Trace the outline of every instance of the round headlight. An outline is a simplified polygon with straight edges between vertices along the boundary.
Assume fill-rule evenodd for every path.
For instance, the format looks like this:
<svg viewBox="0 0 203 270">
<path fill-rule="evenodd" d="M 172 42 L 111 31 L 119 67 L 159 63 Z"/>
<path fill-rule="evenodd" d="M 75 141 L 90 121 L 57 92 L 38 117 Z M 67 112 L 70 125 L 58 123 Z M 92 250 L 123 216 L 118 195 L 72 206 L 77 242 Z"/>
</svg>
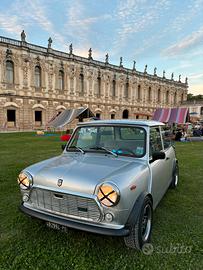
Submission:
<svg viewBox="0 0 203 270">
<path fill-rule="evenodd" d="M 104 183 L 99 187 L 97 196 L 101 204 L 108 207 L 114 206 L 118 203 L 120 196 L 118 188 L 113 184 L 111 183 Z"/>
<path fill-rule="evenodd" d="M 28 189 L 32 186 L 33 182 L 33 178 L 32 177 L 29 173 L 25 172 L 21 172 L 18 177 L 18 184 L 19 184 L 21 189 L 27 190 Z"/>
</svg>

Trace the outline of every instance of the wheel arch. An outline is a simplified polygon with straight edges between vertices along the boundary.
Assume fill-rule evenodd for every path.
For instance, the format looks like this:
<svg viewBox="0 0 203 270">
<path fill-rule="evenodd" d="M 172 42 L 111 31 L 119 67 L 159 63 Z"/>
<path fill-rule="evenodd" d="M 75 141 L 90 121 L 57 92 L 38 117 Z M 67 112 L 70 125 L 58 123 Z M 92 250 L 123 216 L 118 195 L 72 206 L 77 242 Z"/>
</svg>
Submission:
<svg viewBox="0 0 203 270">
<path fill-rule="evenodd" d="M 152 209 L 153 207 L 153 198 L 151 194 L 146 192 L 142 192 L 144 193 L 141 193 L 135 202 L 131 211 L 127 220 L 126 226 L 128 227 L 129 226 L 134 222 L 136 222 L 136 221 L 139 216 L 141 209 L 141 208 L 146 197 L 148 197 L 150 200 L 152 204 Z"/>
</svg>

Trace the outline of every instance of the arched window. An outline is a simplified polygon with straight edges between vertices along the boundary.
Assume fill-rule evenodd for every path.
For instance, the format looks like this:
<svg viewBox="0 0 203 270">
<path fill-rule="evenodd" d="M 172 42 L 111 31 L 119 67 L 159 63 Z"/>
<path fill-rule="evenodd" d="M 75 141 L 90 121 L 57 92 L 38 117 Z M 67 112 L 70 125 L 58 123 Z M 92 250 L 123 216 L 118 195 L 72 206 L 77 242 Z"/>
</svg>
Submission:
<svg viewBox="0 0 203 270">
<path fill-rule="evenodd" d="M 161 100 L 161 91 L 162 90 L 158 89 L 158 102 L 162 101 Z"/>
<path fill-rule="evenodd" d="M 129 115 L 129 113 L 127 109 L 126 108 L 123 112 L 123 117 L 121 118 L 125 119 L 128 119 Z"/>
<path fill-rule="evenodd" d="M 124 92 L 124 97 L 127 98 L 128 98 L 128 93 L 129 95 L 128 91 L 129 93 L 129 84 L 130 83 L 126 82 Z"/>
<path fill-rule="evenodd" d="M 175 92 L 174 97 L 174 104 L 178 103 L 177 102 L 177 92 Z"/>
<path fill-rule="evenodd" d="M 64 73 L 61 69 L 59 72 L 58 79 L 58 86 L 59 90 L 64 90 Z"/>
<path fill-rule="evenodd" d="M 10 84 L 14 84 L 14 66 L 13 62 L 8 60 L 7 62 L 6 60 L 6 82 Z"/>
<path fill-rule="evenodd" d="M 97 81 L 97 95 L 100 96 L 101 92 L 101 78 L 102 77 L 98 76 Z"/>
<path fill-rule="evenodd" d="M 35 66 L 35 86 L 36 88 L 40 88 L 41 86 L 41 67 L 39 66 Z"/>
<path fill-rule="evenodd" d="M 149 87 L 148 92 L 148 100 L 151 101 L 152 97 L 151 96 L 152 92 L 151 94 L 151 87 Z"/>
<path fill-rule="evenodd" d="M 138 100 L 142 99 L 141 98 L 141 87 L 142 86 L 138 85 Z"/>
<path fill-rule="evenodd" d="M 114 79 L 112 82 L 112 96 L 115 97 L 116 95 L 116 82 Z"/>
<path fill-rule="evenodd" d="M 80 76 L 79 81 L 80 79 L 80 87 L 79 85 L 80 88 L 79 90 L 81 95 L 82 94 L 84 93 L 84 76 L 81 72 Z"/>
</svg>

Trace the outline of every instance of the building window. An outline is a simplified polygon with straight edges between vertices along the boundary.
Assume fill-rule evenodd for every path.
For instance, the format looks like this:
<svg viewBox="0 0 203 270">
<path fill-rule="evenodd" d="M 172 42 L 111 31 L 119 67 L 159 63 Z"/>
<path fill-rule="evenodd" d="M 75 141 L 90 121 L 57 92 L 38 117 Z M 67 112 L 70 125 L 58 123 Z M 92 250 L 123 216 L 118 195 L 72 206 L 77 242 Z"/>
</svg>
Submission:
<svg viewBox="0 0 203 270">
<path fill-rule="evenodd" d="M 152 98 L 151 95 L 151 87 L 149 87 L 148 94 L 148 99 L 150 102 Z"/>
<path fill-rule="evenodd" d="M 130 83 L 126 82 L 124 92 L 124 97 L 127 98 L 128 98 L 129 92 L 128 94 L 129 90 L 129 84 Z"/>
<path fill-rule="evenodd" d="M 42 111 L 35 111 L 35 124 L 39 126 L 42 125 Z"/>
<path fill-rule="evenodd" d="M 167 91 L 166 94 L 166 101 L 168 104 L 169 100 L 169 91 Z"/>
<path fill-rule="evenodd" d="M 111 114 L 111 119 L 115 119 L 115 114 Z"/>
<path fill-rule="evenodd" d="M 10 84 L 14 84 L 14 65 L 12 61 L 6 61 L 6 82 Z"/>
<path fill-rule="evenodd" d="M 100 113 L 96 113 L 96 118 L 100 119 L 101 115 Z"/>
<path fill-rule="evenodd" d="M 83 94 L 84 92 L 84 76 L 81 72 L 79 80 L 80 82 L 79 90 L 80 94 Z"/>
<path fill-rule="evenodd" d="M 35 86 L 36 88 L 40 88 L 41 86 L 41 67 L 40 66 L 36 66 L 35 69 Z"/>
<path fill-rule="evenodd" d="M 126 108 L 123 112 L 123 117 L 121 118 L 125 119 L 128 119 L 129 115 L 129 113 L 127 109 Z"/>
<path fill-rule="evenodd" d="M 101 79 L 100 75 L 97 79 L 97 95 L 100 96 L 101 94 Z"/>
<path fill-rule="evenodd" d="M 7 122 L 16 122 L 16 110 L 9 110 L 11 109 L 7 110 Z"/>
<path fill-rule="evenodd" d="M 174 104 L 178 103 L 177 102 L 177 93 L 175 91 L 174 98 Z"/>
<path fill-rule="evenodd" d="M 58 79 L 58 86 L 59 90 L 64 90 L 64 73 L 61 69 L 59 72 Z"/>
<path fill-rule="evenodd" d="M 161 100 L 161 91 L 162 90 L 158 89 L 158 102 L 162 101 Z"/>
<path fill-rule="evenodd" d="M 116 95 L 116 82 L 114 79 L 112 82 L 112 96 L 115 97 Z"/>
<path fill-rule="evenodd" d="M 138 100 L 142 99 L 141 98 L 141 87 L 142 86 L 138 85 Z"/>
</svg>

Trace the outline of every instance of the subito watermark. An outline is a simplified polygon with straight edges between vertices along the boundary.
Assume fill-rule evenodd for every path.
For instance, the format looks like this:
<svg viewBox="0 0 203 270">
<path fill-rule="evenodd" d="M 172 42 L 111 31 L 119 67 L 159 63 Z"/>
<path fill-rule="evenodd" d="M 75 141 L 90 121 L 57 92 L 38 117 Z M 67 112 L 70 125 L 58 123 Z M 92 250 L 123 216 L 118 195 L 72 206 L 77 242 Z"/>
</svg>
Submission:
<svg viewBox="0 0 203 270">
<path fill-rule="evenodd" d="M 148 255 L 152 255 L 153 253 L 166 254 L 186 254 L 191 253 L 192 249 L 192 246 L 188 246 L 178 243 L 176 244 L 170 243 L 169 246 L 164 246 L 166 247 L 160 246 L 154 246 L 150 243 L 147 243 L 143 245 L 142 250 L 143 254 Z"/>
</svg>

